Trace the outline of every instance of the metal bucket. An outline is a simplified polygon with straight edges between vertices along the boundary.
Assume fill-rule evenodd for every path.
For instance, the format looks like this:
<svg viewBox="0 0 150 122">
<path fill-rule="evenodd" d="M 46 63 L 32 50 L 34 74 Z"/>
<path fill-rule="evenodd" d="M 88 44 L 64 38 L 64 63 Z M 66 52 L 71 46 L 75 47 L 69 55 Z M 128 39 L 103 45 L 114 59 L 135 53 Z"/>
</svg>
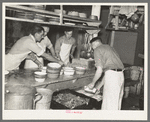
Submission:
<svg viewBox="0 0 150 122">
<path fill-rule="evenodd" d="M 5 110 L 15 110 L 30 109 L 34 109 L 35 107 L 35 105 L 36 101 L 40 100 L 42 97 L 41 95 L 37 94 L 36 93 L 36 89 L 34 87 L 22 85 L 9 85 L 5 87 Z"/>
<path fill-rule="evenodd" d="M 37 92 L 42 95 L 42 99 L 40 99 L 40 100 L 36 102 L 36 109 L 38 109 L 49 110 L 50 108 L 51 101 L 53 93 L 53 91 L 49 89 L 43 88 L 36 88 Z"/>
</svg>

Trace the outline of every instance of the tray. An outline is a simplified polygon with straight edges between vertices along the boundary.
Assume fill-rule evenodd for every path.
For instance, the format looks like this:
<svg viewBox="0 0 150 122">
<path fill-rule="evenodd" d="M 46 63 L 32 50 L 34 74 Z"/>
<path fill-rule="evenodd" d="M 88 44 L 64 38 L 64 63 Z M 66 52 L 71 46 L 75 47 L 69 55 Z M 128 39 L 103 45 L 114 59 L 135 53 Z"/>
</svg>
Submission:
<svg viewBox="0 0 150 122">
<path fill-rule="evenodd" d="M 57 92 L 54 92 L 51 103 L 51 107 L 49 108 L 54 109 L 92 109 L 97 102 L 96 100 L 85 95 L 79 93 L 73 90 L 67 89 L 63 90 L 61 90 Z M 78 106 L 70 107 L 65 106 L 65 105 L 62 101 L 61 103 L 57 102 L 56 101 L 55 99 L 57 95 L 62 94 L 68 94 L 68 93 L 73 95 L 74 96 L 78 97 L 82 99 L 86 99 L 87 102 L 83 104 Z M 68 100 L 64 101 L 67 102 L 67 101 Z"/>
</svg>

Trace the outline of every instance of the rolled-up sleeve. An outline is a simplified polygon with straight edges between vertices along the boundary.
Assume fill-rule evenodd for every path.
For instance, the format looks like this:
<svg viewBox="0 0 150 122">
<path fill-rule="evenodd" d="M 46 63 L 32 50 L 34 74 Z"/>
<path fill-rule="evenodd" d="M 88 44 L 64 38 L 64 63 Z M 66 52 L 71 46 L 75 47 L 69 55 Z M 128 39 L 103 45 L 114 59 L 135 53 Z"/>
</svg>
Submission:
<svg viewBox="0 0 150 122">
<path fill-rule="evenodd" d="M 31 42 L 28 46 L 28 49 L 35 53 L 39 56 L 41 56 L 44 52 L 44 50 L 38 46 L 35 42 Z"/>
<path fill-rule="evenodd" d="M 48 37 L 47 36 L 43 39 L 46 41 L 47 48 L 50 49 L 54 46 L 53 45 Z"/>
<path fill-rule="evenodd" d="M 100 66 L 102 69 L 104 67 L 104 63 L 102 54 L 100 54 L 99 50 L 95 50 L 94 53 L 94 58 L 96 66 L 96 67 Z"/>
</svg>

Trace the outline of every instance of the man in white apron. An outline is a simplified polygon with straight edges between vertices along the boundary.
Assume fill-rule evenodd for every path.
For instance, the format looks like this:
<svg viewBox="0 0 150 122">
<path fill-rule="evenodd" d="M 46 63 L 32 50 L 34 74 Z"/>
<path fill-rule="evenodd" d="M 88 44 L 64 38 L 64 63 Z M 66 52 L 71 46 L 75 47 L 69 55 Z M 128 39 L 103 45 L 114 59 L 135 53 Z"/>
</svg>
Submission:
<svg viewBox="0 0 150 122">
<path fill-rule="evenodd" d="M 120 59 L 119 56 L 115 50 L 111 47 L 109 45 L 103 44 L 102 43 L 100 38 L 96 37 L 97 38 L 93 38 L 90 42 L 94 51 L 94 58 L 96 66 L 97 69 L 94 77 L 92 81 L 88 86 L 91 89 L 93 89 L 97 81 L 101 76 L 103 71 L 104 73 L 104 77 L 98 87 L 98 91 L 104 84 L 103 93 L 102 110 L 120 110 L 123 96 L 124 83 L 124 79 L 123 68 L 124 68 L 123 64 Z"/>
<path fill-rule="evenodd" d="M 61 37 L 56 41 L 55 48 L 56 53 L 57 57 L 61 59 L 64 63 L 65 65 L 69 63 L 69 57 L 70 55 L 72 59 L 73 58 L 73 54 L 76 46 L 76 41 L 72 36 L 73 31 L 69 29 L 64 32 L 65 34 L 65 35 Z"/>
<path fill-rule="evenodd" d="M 5 70 L 11 70 L 18 69 L 19 66 L 22 61 L 26 58 L 27 58 L 29 53 L 33 52 L 39 56 L 43 56 L 44 57 L 48 60 L 50 61 L 54 61 L 60 63 L 62 65 L 63 63 L 59 60 L 53 57 L 52 56 L 45 53 L 44 54 L 44 50 L 39 47 L 36 42 L 40 42 L 43 37 L 44 31 L 44 30 L 41 26 L 37 25 L 35 25 L 32 30 L 30 35 L 28 36 L 23 37 L 18 40 L 12 47 L 8 54 L 5 55 Z M 35 62 L 38 60 L 34 59 L 32 60 Z"/>
<path fill-rule="evenodd" d="M 40 41 L 42 42 L 37 42 L 37 44 L 43 51 L 44 49 L 44 53 L 47 47 L 50 51 L 53 57 L 56 57 L 55 51 L 51 42 L 47 36 L 47 32 L 48 33 L 50 28 L 49 27 L 44 25 L 45 26 L 41 26 L 44 28 L 44 38 Z M 32 68 L 38 68 L 38 65 L 30 59 L 26 59 L 24 67 L 25 69 Z M 43 57 L 39 57 L 36 55 L 35 55 L 38 61 L 39 61 L 43 64 L 41 65 L 44 65 Z"/>
</svg>

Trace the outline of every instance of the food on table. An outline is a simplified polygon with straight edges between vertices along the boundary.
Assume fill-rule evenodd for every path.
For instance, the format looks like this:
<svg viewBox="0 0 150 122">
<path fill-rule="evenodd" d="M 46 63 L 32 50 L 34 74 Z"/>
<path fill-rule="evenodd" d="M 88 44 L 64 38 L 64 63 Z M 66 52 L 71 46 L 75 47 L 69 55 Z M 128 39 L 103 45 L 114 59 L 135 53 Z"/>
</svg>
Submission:
<svg viewBox="0 0 150 122">
<path fill-rule="evenodd" d="M 89 98 L 85 98 L 69 93 L 60 93 L 55 96 L 53 96 L 53 100 L 71 109 L 72 109 L 78 106 L 85 105 L 86 104 L 87 106 L 90 100 Z"/>
</svg>

